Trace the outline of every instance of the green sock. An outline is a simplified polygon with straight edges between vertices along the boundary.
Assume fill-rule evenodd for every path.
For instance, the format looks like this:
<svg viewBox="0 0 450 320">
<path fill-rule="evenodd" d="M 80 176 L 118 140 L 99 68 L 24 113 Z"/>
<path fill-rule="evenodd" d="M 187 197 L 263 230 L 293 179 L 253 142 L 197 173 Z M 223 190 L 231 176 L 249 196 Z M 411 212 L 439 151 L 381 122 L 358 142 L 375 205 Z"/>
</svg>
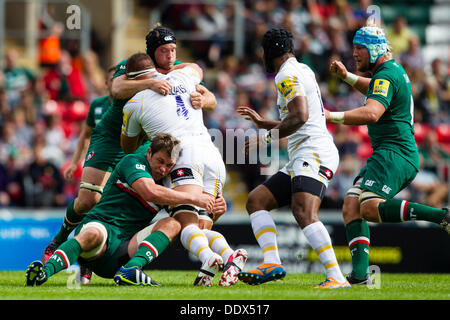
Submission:
<svg viewBox="0 0 450 320">
<path fill-rule="evenodd" d="M 67 239 L 70 234 L 82 220 L 84 216 L 84 214 L 78 214 L 74 209 L 74 201 L 76 200 L 72 200 L 68 206 L 66 210 L 66 215 L 65 215 L 63 224 L 60 229 L 58 233 L 54 238 L 54 240 L 59 241 L 57 242 L 62 243 L 67 240 Z"/>
<path fill-rule="evenodd" d="M 124 266 L 126 268 L 135 267 L 142 268 L 149 263 L 159 255 L 169 246 L 170 242 L 169 238 L 161 231 L 156 231 L 151 234 L 144 239 L 139 245 L 138 249 L 136 253 Z"/>
<path fill-rule="evenodd" d="M 382 222 L 400 222 L 412 220 L 420 220 L 432 222 L 440 224 L 446 214 L 446 210 L 442 209 L 439 209 L 416 203 L 409 202 L 405 200 L 397 199 L 389 199 L 384 202 L 380 202 L 378 206 L 379 215 Z"/>
<path fill-rule="evenodd" d="M 73 238 L 60 245 L 53 255 L 49 259 L 45 265 L 44 268 L 47 278 L 60 271 L 66 269 L 75 262 L 76 262 L 81 253 L 81 247 L 79 243 L 76 239 Z"/>
<path fill-rule="evenodd" d="M 365 278 L 368 272 L 369 262 L 369 257 L 370 235 L 369 227 L 366 221 L 362 219 L 357 219 L 352 221 L 346 225 L 346 235 L 352 259 L 352 275 L 357 278 L 361 279 Z"/>
</svg>

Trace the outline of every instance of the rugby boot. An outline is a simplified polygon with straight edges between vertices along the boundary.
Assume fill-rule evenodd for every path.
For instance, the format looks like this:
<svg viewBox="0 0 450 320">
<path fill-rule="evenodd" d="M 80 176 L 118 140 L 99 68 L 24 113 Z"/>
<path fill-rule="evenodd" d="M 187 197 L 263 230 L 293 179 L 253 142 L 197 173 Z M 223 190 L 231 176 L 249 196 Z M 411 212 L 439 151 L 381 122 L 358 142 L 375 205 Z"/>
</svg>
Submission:
<svg viewBox="0 0 450 320">
<path fill-rule="evenodd" d="M 219 281 L 219 286 L 225 286 L 225 287 L 234 285 L 238 280 L 238 275 L 243 269 L 248 257 L 248 254 L 245 249 L 238 249 L 232 253 L 224 267 L 222 275 Z"/>
<path fill-rule="evenodd" d="M 46 282 L 47 278 L 46 274 L 44 271 L 44 266 L 42 262 L 40 261 L 34 261 L 27 267 L 25 275 L 26 277 L 26 282 L 25 286 L 39 286 L 45 282 Z"/>
<path fill-rule="evenodd" d="M 147 286 L 151 287 L 156 286 L 161 286 L 161 284 L 154 280 L 143 272 L 142 270 L 136 267 L 127 268 L 121 267 L 114 276 L 114 280 L 117 285 L 142 286 Z"/>
<path fill-rule="evenodd" d="M 349 282 L 347 281 L 343 282 L 339 282 L 333 278 L 331 277 L 328 278 L 317 286 L 313 287 L 316 289 L 334 289 L 347 288 L 351 288 L 351 286 Z"/>
<path fill-rule="evenodd" d="M 81 283 L 84 285 L 86 285 L 90 283 L 92 275 L 92 271 L 90 270 L 86 267 L 82 265 L 80 265 L 80 275 Z"/>
<path fill-rule="evenodd" d="M 449 234 L 450 234 L 450 212 L 449 208 L 442 208 L 447 212 L 442 221 L 440 224 L 441 228 Z"/>
<path fill-rule="evenodd" d="M 213 253 L 202 265 L 198 274 L 194 282 L 194 286 L 206 286 L 208 287 L 212 285 L 212 280 L 217 272 L 223 269 L 223 260 L 219 254 Z"/>
<path fill-rule="evenodd" d="M 44 250 L 44 251 L 41 257 L 41 260 L 44 264 L 47 263 L 48 259 L 52 256 L 57 249 L 61 243 L 60 243 L 54 239 L 47 245 L 47 246 Z"/>
<path fill-rule="evenodd" d="M 247 271 L 238 273 L 238 279 L 250 285 L 258 285 L 267 282 L 282 279 L 286 276 L 286 272 L 284 268 L 281 264 L 263 263 L 255 269 Z"/>
<path fill-rule="evenodd" d="M 372 285 L 373 283 L 372 279 L 370 275 L 371 274 L 367 274 L 365 278 L 361 279 L 354 277 L 353 274 L 349 274 L 346 278 L 347 281 L 352 285 Z"/>
</svg>

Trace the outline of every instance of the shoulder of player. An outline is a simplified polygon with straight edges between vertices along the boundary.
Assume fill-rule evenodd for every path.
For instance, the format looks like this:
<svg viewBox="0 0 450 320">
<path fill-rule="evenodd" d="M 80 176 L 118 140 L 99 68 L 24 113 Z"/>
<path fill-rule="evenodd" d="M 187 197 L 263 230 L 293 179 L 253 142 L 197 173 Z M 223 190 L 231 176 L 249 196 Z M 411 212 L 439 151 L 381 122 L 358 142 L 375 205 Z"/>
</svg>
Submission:
<svg viewBox="0 0 450 320">
<path fill-rule="evenodd" d="M 146 171 L 150 171 L 149 165 L 145 155 L 143 154 L 135 153 L 131 153 L 133 154 L 128 154 L 123 157 L 117 166 L 123 169 L 127 170 Z"/>
</svg>

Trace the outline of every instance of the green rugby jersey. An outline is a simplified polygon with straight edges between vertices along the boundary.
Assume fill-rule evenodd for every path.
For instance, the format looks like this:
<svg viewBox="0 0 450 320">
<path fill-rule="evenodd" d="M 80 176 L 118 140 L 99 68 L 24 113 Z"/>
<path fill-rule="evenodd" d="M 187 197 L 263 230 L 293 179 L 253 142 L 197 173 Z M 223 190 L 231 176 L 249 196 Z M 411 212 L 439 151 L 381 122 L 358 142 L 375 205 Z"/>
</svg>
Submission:
<svg viewBox="0 0 450 320">
<path fill-rule="evenodd" d="M 91 102 L 86 120 L 86 124 L 91 127 L 94 128 L 97 124 L 102 118 L 103 114 L 104 115 L 111 105 L 108 94 L 107 96 L 100 97 L 96 98 Z"/>
<path fill-rule="evenodd" d="M 101 199 L 97 204 L 87 215 L 90 219 L 103 221 L 121 228 L 128 237 L 133 235 L 144 227 L 148 225 L 162 207 L 158 205 L 146 201 L 132 189 L 132 183 L 138 179 L 143 177 L 152 178 L 150 166 L 144 154 L 134 153 L 136 154 L 130 154 L 122 158 L 113 171 L 104 189 Z"/>
<path fill-rule="evenodd" d="M 414 136 L 414 105 L 410 80 L 402 66 L 393 59 L 384 63 L 377 67 L 370 82 L 368 90 L 366 94 L 366 101 L 370 98 L 378 101 L 387 109 L 379 120 L 375 123 L 368 125 L 368 132 L 371 142 L 372 149 L 389 149 L 398 153 L 408 161 L 419 171 L 419 155 Z"/>
</svg>

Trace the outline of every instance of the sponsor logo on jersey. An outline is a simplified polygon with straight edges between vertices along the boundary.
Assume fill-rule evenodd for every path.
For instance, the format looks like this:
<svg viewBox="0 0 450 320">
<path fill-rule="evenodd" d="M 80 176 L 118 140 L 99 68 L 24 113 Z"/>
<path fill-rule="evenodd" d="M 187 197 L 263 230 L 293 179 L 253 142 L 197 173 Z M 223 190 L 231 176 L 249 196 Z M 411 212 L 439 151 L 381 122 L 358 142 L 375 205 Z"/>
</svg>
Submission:
<svg viewBox="0 0 450 320">
<path fill-rule="evenodd" d="M 170 177 L 173 183 L 174 182 L 175 182 L 187 179 L 193 179 L 193 174 L 191 169 L 189 168 L 178 168 L 170 173 Z"/>
<path fill-rule="evenodd" d="M 287 78 L 283 80 L 276 86 L 285 99 L 292 98 L 294 94 L 295 90 L 294 83 L 293 79 Z"/>
<path fill-rule="evenodd" d="M 136 169 L 141 170 L 145 170 L 146 166 L 142 164 L 136 164 Z"/>
<path fill-rule="evenodd" d="M 376 79 L 374 83 L 373 94 L 379 94 L 384 96 L 387 97 L 388 91 L 390 84 L 390 82 L 386 80 L 382 79 Z"/>
</svg>

